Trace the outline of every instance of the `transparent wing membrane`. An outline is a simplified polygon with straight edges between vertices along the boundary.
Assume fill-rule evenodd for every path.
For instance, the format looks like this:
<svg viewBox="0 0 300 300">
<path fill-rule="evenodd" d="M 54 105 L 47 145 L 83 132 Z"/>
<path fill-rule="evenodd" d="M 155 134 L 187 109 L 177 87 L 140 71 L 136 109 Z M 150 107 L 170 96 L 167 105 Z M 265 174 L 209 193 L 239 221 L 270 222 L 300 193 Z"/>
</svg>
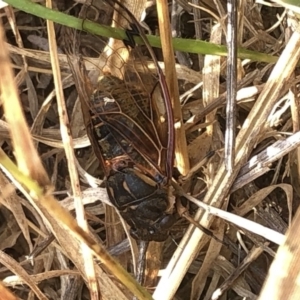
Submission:
<svg viewBox="0 0 300 300">
<path fill-rule="evenodd" d="M 163 75 L 159 67 L 153 51 L 148 42 L 139 23 L 131 13 L 120 4 L 110 1 L 95 1 L 97 7 L 92 3 L 81 8 L 79 14 L 83 19 L 83 31 L 85 22 L 82 14 L 100 24 L 126 29 L 131 42 L 126 42 L 113 39 L 105 39 L 83 32 L 77 32 L 69 33 L 65 42 L 68 46 L 69 60 L 81 102 L 86 129 L 95 153 L 104 168 L 107 180 L 107 188 L 110 199 L 130 226 L 132 237 L 143 240 L 165 240 L 169 228 L 165 224 L 171 224 L 172 215 L 169 211 L 168 190 L 173 165 L 174 139 L 173 119 L 170 101 Z M 85 69 L 85 64 L 93 56 L 98 57 L 99 61 L 95 66 L 94 70 L 88 73 Z M 133 43 L 135 34 L 142 37 L 145 45 L 139 46 Z M 156 73 L 151 72 L 146 65 L 151 59 L 156 67 Z"/>
</svg>

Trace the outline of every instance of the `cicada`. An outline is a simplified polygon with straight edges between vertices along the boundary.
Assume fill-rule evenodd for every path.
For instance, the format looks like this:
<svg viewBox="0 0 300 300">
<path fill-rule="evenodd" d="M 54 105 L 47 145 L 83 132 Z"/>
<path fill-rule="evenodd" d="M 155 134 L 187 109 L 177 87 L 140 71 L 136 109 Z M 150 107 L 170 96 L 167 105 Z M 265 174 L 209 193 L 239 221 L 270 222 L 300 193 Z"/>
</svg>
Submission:
<svg viewBox="0 0 300 300">
<path fill-rule="evenodd" d="M 114 26 L 118 26 L 118 22 L 127 23 L 127 34 L 131 41 L 120 44 L 116 47 L 110 46 L 116 41 L 109 41 L 101 56 L 105 63 L 101 68 L 99 78 L 95 87 L 90 83 L 83 65 L 75 71 L 73 63 L 73 74 L 80 97 L 86 130 L 95 153 L 105 173 L 107 191 L 111 202 L 130 227 L 130 233 L 133 238 L 145 241 L 162 241 L 166 239 L 170 228 L 177 218 L 169 201 L 169 189 L 172 173 L 174 154 L 174 131 L 172 109 L 168 90 L 163 73 L 159 66 L 154 53 L 139 23 L 128 9 L 116 1 L 106 1 L 106 5 L 110 5 L 115 11 L 113 19 Z M 145 57 L 153 62 L 155 67 L 155 72 L 150 72 L 146 64 Z M 143 48 L 134 44 L 134 35 L 141 37 L 144 44 Z"/>
</svg>

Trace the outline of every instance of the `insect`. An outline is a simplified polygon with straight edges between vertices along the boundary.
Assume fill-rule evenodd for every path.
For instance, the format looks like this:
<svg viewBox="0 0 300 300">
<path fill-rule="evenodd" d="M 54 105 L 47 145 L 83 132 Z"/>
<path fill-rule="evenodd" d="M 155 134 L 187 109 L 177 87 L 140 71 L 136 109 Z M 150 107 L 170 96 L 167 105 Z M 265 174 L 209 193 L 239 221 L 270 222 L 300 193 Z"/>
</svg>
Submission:
<svg viewBox="0 0 300 300">
<path fill-rule="evenodd" d="M 135 34 L 141 37 L 145 45 L 143 50 L 147 51 L 148 56 L 155 64 L 155 75 L 151 74 L 144 62 L 141 51 L 138 46 L 133 44 L 133 35 L 131 30 L 126 31 L 132 42 L 124 44 L 115 51 L 111 51 L 112 47 L 108 47 L 107 59 L 96 86 L 92 89 L 82 64 L 80 70 L 72 70 L 80 97 L 86 130 L 94 151 L 102 166 L 105 173 L 107 191 L 111 202 L 130 227 L 130 234 L 134 239 L 146 241 L 164 241 L 168 236 L 169 229 L 176 220 L 176 215 L 169 203 L 169 185 L 172 174 L 174 151 L 174 131 L 172 110 L 167 86 L 162 72 L 159 66 L 153 51 L 139 23 L 131 13 L 122 4 L 115 1 L 107 1 L 135 31 Z M 126 53 L 126 59 L 120 53 Z M 136 69 L 139 63 L 140 68 Z"/>
</svg>

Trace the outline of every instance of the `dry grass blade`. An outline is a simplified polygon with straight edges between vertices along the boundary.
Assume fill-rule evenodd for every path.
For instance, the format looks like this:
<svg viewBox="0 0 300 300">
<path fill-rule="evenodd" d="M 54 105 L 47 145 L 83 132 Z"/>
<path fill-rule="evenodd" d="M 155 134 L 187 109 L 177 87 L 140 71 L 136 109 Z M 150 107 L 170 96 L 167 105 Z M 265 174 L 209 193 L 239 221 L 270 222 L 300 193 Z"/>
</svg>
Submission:
<svg viewBox="0 0 300 300">
<path fill-rule="evenodd" d="M 0 170 L 0 186 L 1 194 L 0 203 L 10 210 L 13 214 L 19 226 L 22 231 L 31 252 L 32 251 L 33 247 L 31 240 L 28 226 L 26 217 L 20 201 L 20 199 L 16 192 L 14 191 L 14 187 L 10 185 L 9 181 L 8 180 Z"/>
<path fill-rule="evenodd" d="M 14 79 L 10 63 L 8 59 L 9 55 L 7 48 L 4 41 L 4 33 L 2 29 L 0 40 L 0 48 L 1 72 L 2 74 L 0 82 L 4 108 L 6 113 L 6 119 L 9 124 L 15 124 L 9 127 L 14 146 L 15 155 L 20 169 L 26 174 L 33 178 L 43 186 L 47 187 L 50 183 L 47 175 L 43 167 L 40 159 L 36 151 L 30 135 L 26 121 L 17 95 L 15 86 L 13 83 Z"/>
<path fill-rule="evenodd" d="M 270 268 L 268 276 L 264 286 L 258 300 L 271 299 L 277 300 L 281 299 L 288 299 L 286 300 L 298 299 L 300 295 L 300 291 L 298 279 L 299 277 L 300 265 L 299 261 L 300 255 L 300 246 L 299 236 L 298 232 L 300 224 L 300 212 L 299 207 L 298 209 L 291 226 L 288 231 L 286 236 L 286 240 L 284 244 L 279 248 L 276 256 Z"/>
<path fill-rule="evenodd" d="M 237 179 L 231 189 L 232 192 L 240 188 L 246 184 L 250 182 L 261 175 L 269 171 L 271 163 L 276 161 L 281 158 L 285 155 L 289 153 L 293 153 L 293 150 L 298 149 L 300 142 L 300 132 L 298 131 L 284 140 L 280 140 L 268 147 L 257 155 L 253 156 L 241 169 Z"/>
<path fill-rule="evenodd" d="M 30 275 L 30 278 L 37 284 L 43 281 L 48 280 L 52 278 L 66 275 L 70 275 L 75 276 L 79 275 L 79 271 L 67 270 L 58 270 L 56 271 L 48 271 L 40 274 Z M 3 282 L 4 285 L 12 287 L 16 285 L 21 285 L 27 283 L 21 277 L 16 275 L 17 276 L 10 276 L 6 278 Z"/>
<path fill-rule="evenodd" d="M 238 208 L 234 210 L 235 215 L 243 216 L 247 214 L 252 208 L 256 206 L 266 198 L 274 189 L 279 188 L 283 189 L 286 195 L 287 201 L 287 205 L 289 212 L 289 218 L 288 216 L 289 221 L 291 220 L 292 216 L 292 208 L 293 190 L 291 185 L 285 184 L 277 184 L 279 185 L 275 185 L 264 188 L 260 190 L 255 193 L 248 199 Z M 280 231 L 279 228 L 276 230 Z"/>
<path fill-rule="evenodd" d="M 284 241 L 284 235 L 276 231 L 272 230 L 267 227 L 261 225 L 250 220 L 242 218 L 239 216 L 216 207 L 208 205 L 202 202 L 183 192 L 181 188 L 174 184 L 174 186 L 178 194 L 185 197 L 185 198 L 194 203 L 200 208 L 202 209 L 209 215 L 217 216 L 224 220 L 225 220 L 238 226 L 263 237 L 277 244 L 277 245 L 281 245 Z M 263 196 L 271 191 L 277 187 L 270 187 L 263 191 L 253 195 L 249 200 L 249 202 L 254 201 L 261 200 L 262 196 Z M 291 198 L 291 190 L 289 185 L 282 184 L 280 187 L 285 190 L 286 194 Z"/>
<path fill-rule="evenodd" d="M 197 272 L 193 281 L 192 286 L 191 299 L 198 299 L 203 292 L 205 286 L 202 282 L 206 282 L 211 266 L 220 254 L 221 248 L 222 248 L 222 244 L 214 239 L 212 239 L 209 244 L 209 246 L 204 259 L 202 265 Z M 223 239 L 224 228 L 225 224 L 219 220 L 216 225 L 217 231 L 214 231 L 214 235 L 219 239 Z M 208 289 L 214 291 L 216 287 L 217 282 L 220 277 L 219 277 L 213 279 Z"/>
<path fill-rule="evenodd" d="M 85 216 L 84 207 L 82 201 L 82 196 L 80 188 L 80 183 L 75 161 L 75 157 L 67 112 L 63 94 L 60 70 L 58 58 L 56 38 L 53 22 L 47 20 L 47 25 L 49 41 L 50 55 L 53 73 L 56 92 L 56 96 L 58 104 L 58 109 L 60 121 L 60 128 L 65 151 L 68 162 L 68 166 L 73 195 L 75 203 L 76 215 L 79 224 L 88 234 L 89 232 L 88 225 Z M 95 271 L 93 257 L 92 253 L 87 245 L 84 242 L 81 246 L 82 253 L 81 254 L 84 258 L 84 265 L 90 293 L 92 300 L 95 300 L 99 299 L 99 294 Z M 52 1 L 46 1 L 47 7 L 52 8 Z"/>
<path fill-rule="evenodd" d="M 230 274 L 230 275 L 223 283 L 213 294 L 211 298 L 212 300 L 216 300 L 220 298 L 228 288 L 232 286 L 236 280 L 240 277 L 244 270 L 248 267 L 250 263 L 257 259 L 263 252 L 263 248 L 258 247 L 260 248 L 253 247 L 244 260 L 235 271 Z M 236 292 L 241 296 L 245 297 L 248 299 L 253 299 L 253 300 L 257 298 L 253 293 L 252 294 L 249 286 L 245 291 L 240 292 Z"/>
<path fill-rule="evenodd" d="M 227 66 L 227 90 L 226 113 L 226 120 L 225 143 L 225 163 L 227 171 L 231 172 L 234 165 L 235 157 L 235 149 L 236 127 L 236 106 L 237 84 L 237 49 L 238 45 L 237 43 L 239 30 L 237 30 L 238 26 L 238 5 L 240 9 L 243 4 L 241 2 L 240 6 L 237 1 L 233 0 L 234 1 L 228 0 L 227 3 L 228 16 L 227 33 L 227 45 L 228 49 Z"/>
<path fill-rule="evenodd" d="M 2 251 L 0 251 L 0 262 L 15 274 L 19 276 L 30 288 L 38 298 L 38 299 L 42 300 L 46 300 L 48 299 L 35 283 L 30 277 L 28 273 L 20 266 L 18 262 L 13 259 Z"/>
</svg>

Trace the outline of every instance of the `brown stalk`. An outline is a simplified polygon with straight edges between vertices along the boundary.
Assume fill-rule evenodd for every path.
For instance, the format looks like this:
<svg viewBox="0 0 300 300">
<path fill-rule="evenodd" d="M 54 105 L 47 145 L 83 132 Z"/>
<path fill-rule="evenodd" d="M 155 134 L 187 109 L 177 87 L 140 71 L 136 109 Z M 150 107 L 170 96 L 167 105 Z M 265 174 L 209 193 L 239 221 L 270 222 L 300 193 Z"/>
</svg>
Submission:
<svg viewBox="0 0 300 300">
<path fill-rule="evenodd" d="M 159 22 L 160 34 L 164 59 L 165 69 L 165 75 L 173 107 L 173 111 L 175 126 L 175 157 L 176 165 L 181 174 L 186 175 L 189 170 L 189 160 L 187 150 L 187 145 L 185 133 L 182 119 L 181 106 L 179 100 L 179 95 L 178 84 L 175 67 L 176 63 L 175 61 L 171 35 L 169 16 L 168 9 L 166 1 L 160 0 L 157 3 L 158 20 Z"/>
</svg>

